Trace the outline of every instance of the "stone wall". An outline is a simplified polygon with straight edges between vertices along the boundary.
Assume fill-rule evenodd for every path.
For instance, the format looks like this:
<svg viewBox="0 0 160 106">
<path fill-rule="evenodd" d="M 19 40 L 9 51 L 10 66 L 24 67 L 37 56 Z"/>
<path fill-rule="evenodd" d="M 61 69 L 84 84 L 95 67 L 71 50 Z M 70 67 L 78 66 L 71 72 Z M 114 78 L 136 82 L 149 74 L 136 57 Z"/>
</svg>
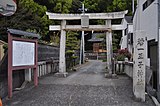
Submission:
<svg viewBox="0 0 160 106">
<path fill-rule="evenodd" d="M 125 65 L 124 71 L 126 74 L 127 75 L 131 78 L 133 78 L 133 62 L 126 62 Z"/>
<path fill-rule="evenodd" d="M 59 59 L 59 47 L 52 46 L 39 44 L 38 47 L 38 62 L 41 61 L 43 61 L 51 59 Z"/>
</svg>

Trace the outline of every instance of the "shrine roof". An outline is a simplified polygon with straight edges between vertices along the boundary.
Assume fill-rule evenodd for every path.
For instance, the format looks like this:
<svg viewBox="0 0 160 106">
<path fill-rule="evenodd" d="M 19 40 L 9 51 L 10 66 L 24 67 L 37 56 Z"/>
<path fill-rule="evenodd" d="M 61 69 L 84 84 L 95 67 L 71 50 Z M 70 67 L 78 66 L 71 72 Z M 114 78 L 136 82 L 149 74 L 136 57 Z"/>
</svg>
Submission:
<svg viewBox="0 0 160 106">
<path fill-rule="evenodd" d="M 39 40 L 40 36 L 40 35 L 35 33 L 29 32 L 24 31 L 15 29 L 8 29 L 7 31 L 12 34 L 14 34 L 20 36 L 25 36 L 29 37 L 38 38 Z"/>
<path fill-rule="evenodd" d="M 92 38 L 87 41 L 92 42 L 101 42 L 105 39 L 101 38 L 98 38 L 99 36 L 105 34 L 103 33 L 93 33 L 92 36 Z"/>
</svg>

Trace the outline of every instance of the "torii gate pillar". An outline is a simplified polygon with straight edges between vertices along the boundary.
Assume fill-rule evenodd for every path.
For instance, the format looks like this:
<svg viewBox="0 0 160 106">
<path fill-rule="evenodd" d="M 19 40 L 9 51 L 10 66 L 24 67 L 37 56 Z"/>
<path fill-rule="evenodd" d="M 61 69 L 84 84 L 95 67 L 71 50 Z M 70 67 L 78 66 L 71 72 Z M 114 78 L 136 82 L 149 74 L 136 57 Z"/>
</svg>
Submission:
<svg viewBox="0 0 160 106">
<path fill-rule="evenodd" d="M 66 39 L 66 31 L 64 30 L 66 26 L 66 20 L 62 20 L 61 23 L 61 29 L 60 44 L 60 49 L 59 64 L 59 71 L 60 72 L 56 73 L 56 75 L 66 77 L 68 73 L 66 71 L 66 64 L 65 53 Z"/>
<path fill-rule="evenodd" d="M 107 66 L 109 73 L 109 75 L 112 75 L 112 56 L 113 52 L 112 47 L 112 31 L 110 30 L 111 31 L 107 31 L 106 34 L 106 43 L 107 57 Z M 112 27 L 111 24 L 111 20 L 106 20 L 106 26 L 110 28 Z"/>
</svg>

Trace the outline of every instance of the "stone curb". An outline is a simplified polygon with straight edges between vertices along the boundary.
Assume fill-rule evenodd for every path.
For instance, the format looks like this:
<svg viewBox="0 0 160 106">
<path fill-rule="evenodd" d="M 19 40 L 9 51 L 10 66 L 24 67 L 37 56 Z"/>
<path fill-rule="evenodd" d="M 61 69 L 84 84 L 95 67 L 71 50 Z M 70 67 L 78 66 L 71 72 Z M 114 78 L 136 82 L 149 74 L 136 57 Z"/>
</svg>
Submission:
<svg viewBox="0 0 160 106">
<path fill-rule="evenodd" d="M 156 106 L 160 106 L 160 104 L 156 98 L 152 96 L 151 97 L 153 101 Z"/>
</svg>

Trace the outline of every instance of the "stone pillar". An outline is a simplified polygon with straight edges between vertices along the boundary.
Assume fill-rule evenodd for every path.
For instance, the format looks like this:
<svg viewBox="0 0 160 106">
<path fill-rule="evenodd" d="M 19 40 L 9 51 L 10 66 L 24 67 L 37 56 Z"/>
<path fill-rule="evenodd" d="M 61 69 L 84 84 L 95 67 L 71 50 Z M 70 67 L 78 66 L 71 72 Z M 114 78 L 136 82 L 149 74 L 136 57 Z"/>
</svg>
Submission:
<svg viewBox="0 0 160 106">
<path fill-rule="evenodd" d="M 80 50 L 80 60 L 79 64 L 81 65 L 81 64 L 85 63 L 85 52 L 84 54 L 85 50 L 85 44 L 84 35 L 84 31 L 82 31 L 81 39 Z"/>
<path fill-rule="evenodd" d="M 81 62 L 85 63 L 85 52 L 84 54 L 85 50 L 85 44 L 84 35 L 84 31 L 82 31 L 82 54 L 83 58 L 82 56 L 83 61 Z"/>
<path fill-rule="evenodd" d="M 157 95 L 158 100 L 160 103 L 160 26 L 159 28 L 158 41 L 158 68 L 157 66 L 158 70 L 157 68 L 158 75 L 157 76 L 158 79 L 157 84 L 158 82 L 157 86 L 158 90 Z M 160 24 L 160 20 L 159 18 L 159 22 Z M 159 0 L 159 2 L 160 2 L 160 1 Z M 160 8 L 160 7 L 159 6 L 159 8 Z M 160 12 L 160 9 L 159 10 Z M 160 16 L 159 17 L 160 19 Z"/>
<path fill-rule="evenodd" d="M 81 65 L 82 61 L 82 38 L 81 36 L 80 48 L 80 58 L 79 65 Z"/>
<path fill-rule="evenodd" d="M 110 75 L 112 75 L 112 52 L 113 54 L 112 47 L 112 32 L 111 31 L 107 31 L 106 34 L 106 45 L 107 49 L 106 47 L 107 53 L 107 67 Z M 111 27 L 111 20 L 106 20 L 106 27 L 112 28 Z"/>
<path fill-rule="evenodd" d="M 134 59 L 133 57 L 134 61 L 133 74 L 133 91 L 135 98 L 139 101 L 143 101 L 144 103 L 145 99 L 145 79 L 146 67 L 145 69 L 146 65 L 146 33 L 143 31 L 139 31 L 141 30 L 137 31 L 134 34 L 135 39 L 134 46 Z"/>
<path fill-rule="evenodd" d="M 66 20 L 62 20 L 61 23 L 61 29 L 60 44 L 60 49 L 59 64 L 59 73 L 55 74 L 58 75 L 59 75 L 63 77 L 66 77 L 67 73 L 66 70 L 66 66 L 65 53 L 66 39 L 66 31 L 64 30 L 66 25 Z"/>
<path fill-rule="evenodd" d="M 121 39 L 122 41 L 124 40 L 124 36 L 125 36 L 125 30 L 122 30 L 122 39 Z M 121 42 L 121 45 L 120 45 L 121 46 L 120 49 L 125 49 L 123 48 L 124 44 L 122 44 L 122 42 Z M 128 41 L 125 44 L 125 46 L 128 45 Z M 122 39 L 123 39 L 123 40 Z"/>
<path fill-rule="evenodd" d="M 31 77 L 31 70 L 33 69 L 29 68 L 31 69 L 26 69 L 25 72 L 25 81 L 30 82 L 31 82 L 32 78 Z"/>
</svg>

